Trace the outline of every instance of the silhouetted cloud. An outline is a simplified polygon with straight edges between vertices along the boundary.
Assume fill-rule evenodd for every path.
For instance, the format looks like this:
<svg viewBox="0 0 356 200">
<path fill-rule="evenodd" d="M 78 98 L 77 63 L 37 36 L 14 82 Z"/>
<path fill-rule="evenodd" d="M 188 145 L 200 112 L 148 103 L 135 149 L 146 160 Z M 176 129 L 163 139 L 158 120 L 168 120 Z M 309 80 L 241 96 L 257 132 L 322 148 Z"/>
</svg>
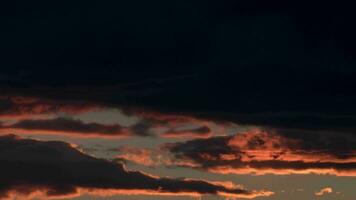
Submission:
<svg viewBox="0 0 356 200">
<path fill-rule="evenodd" d="M 2 183 L 0 187 L 0 196 L 3 198 L 25 195 L 26 196 L 35 195 L 38 191 L 47 198 L 59 196 L 74 195 L 81 191 L 87 191 L 88 193 L 108 195 L 113 194 L 124 194 L 193 195 L 210 194 L 232 196 L 236 195 L 247 198 L 259 196 L 267 196 L 272 194 L 272 192 L 264 191 L 250 191 L 236 187 L 227 187 L 223 185 L 200 180 L 160 178 L 149 175 L 136 171 L 127 171 L 123 165 L 102 159 L 96 158 L 86 155 L 67 143 L 54 141 L 47 142 L 20 138 L 13 135 L 9 135 L 0 137 L 0 158 L 1 162 L 0 171 L 2 179 Z"/>
<path fill-rule="evenodd" d="M 26 133 L 51 133 L 63 135 L 74 135 L 86 137 L 94 136 L 103 137 L 125 137 L 130 135 L 129 131 L 126 128 L 119 125 L 107 125 L 96 123 L 85 123 L 79 120 L 67 118 L 55 118 L 53 119 L 47 119 L 27 120 L 23 120 L 11 125 L 1 127 L 2 132 L 11 131 Z"/>
</svg>

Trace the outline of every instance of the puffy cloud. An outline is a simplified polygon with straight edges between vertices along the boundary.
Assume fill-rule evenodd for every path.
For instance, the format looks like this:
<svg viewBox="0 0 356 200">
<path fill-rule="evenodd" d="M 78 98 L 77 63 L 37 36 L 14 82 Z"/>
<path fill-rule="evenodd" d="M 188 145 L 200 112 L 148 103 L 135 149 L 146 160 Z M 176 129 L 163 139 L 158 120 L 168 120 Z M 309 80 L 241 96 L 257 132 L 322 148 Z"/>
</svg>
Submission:
<svg viewBox="0 0 356 200">
<path fill-rule="evenodd" d="M 0 198 L 7 198 L 20 197 L 27 198 L 45 196 L 46 198 L 65 197 L 70 197 L 87 193 L 95 195 L 137 194 L 158 195 L 195 195 L 210 194 L 228 196 L 235 196 L 247 198 L 253 198 L 259 196 L 268 196 L 274 193 L 267 191 L 249 191 L 238 186 L 228 187 L 224 185 L 201 180 L 181 179 L 162 178 L 156 177 L 137 171 L 127 171 L 122 164 L 102 159 L 95 158 L 87 155 L 78 150 L 68 143 L 53 141 L 40 141 L 29 139 L 23 139 L 14 135 L 0 136 L 0 171 L 2 179 L 2 183 L 0 187 Z"/>
</svg>

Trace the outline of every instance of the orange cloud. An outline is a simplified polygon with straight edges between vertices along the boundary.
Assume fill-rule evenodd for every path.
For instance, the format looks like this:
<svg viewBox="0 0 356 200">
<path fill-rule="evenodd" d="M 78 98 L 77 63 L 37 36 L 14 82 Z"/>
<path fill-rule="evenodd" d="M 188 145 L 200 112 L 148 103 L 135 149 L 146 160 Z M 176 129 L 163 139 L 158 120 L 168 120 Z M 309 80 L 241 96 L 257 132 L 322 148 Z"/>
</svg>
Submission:
<svg viewBox="0 0 356 200">
<path fill-rule="evenodd" d="M 233 136 L 225 136 L 191 140 L 192 141 L 180 142 L 166 145 L 166 148 L 174 155 L 176 160 L 184 161 L 189 164 L 188 166 L 217 173 L 230 174 L 253 174 L 257 175 L 272 174 L 282 175 L 291 174 L 327 174 L 339 176 L 356 176 L 356 140 L 352 137 L 346 138 L 342 135 L 333 135 L 329 136 L 325 134 L 322 137 L 315 134 L 310 136 L 307 141 L 297 136 L 285 134 L 265 130 L 256 129 L 241 133 L 238 133 Z"/>
<path fill-rule="evenodd" d="M 142 165 L 147 166 L 156 166 L 162 163 L 159 161 L 161 161 L 162 155 L 156 152 L 155 157 L 153 150 L 141 148 L 119 147 L 121 148 L 119 148 L 114 151 L 118 151 L 120 154 L 116 156 L 116 158 Z"/>
<path fill-rule="evenodd" d="M 19 193 L 16 191 L 9 192 L 8 196 L 3 198 L 5 200 L 21 199 L 25 200 L 44 199 L 54 199 L 52 200 L 61 199 L 70 199 L 81 196 L 86 195 L 101 197 L 124 196 L 169 196 L 174 197 L 172 196 L 189 197 L 202 197 L 203 194 L 196 192 L 169 192 L 153 190 L 135 189 L 128 190 L 126 189 L 98 189 L 76 188 L 75 193 L 71 194 L 62 195 L 54 196 L 47 196 L 50 190 L 45 188 L 38 188 L 38 190 L 31 192 L 27 194 Z M 253 199 L 259 197 L 266 197 L 274 195 L 274 192 L 269 191 L 265 190 L 259 191 L 252 191 L 248 194 L 233 194 L 222 192 L 218 192 L 217 195 L 231 199 L 232 198 Z"/>
<path fill-rule="evenodd" d="M 16 120 L 27 119 L 33 119 L 37 118 L 42 119 L 51 117 L 51 115 L 58 113 L 76 114 L 81 113 L 87 112 L 100 109 L 100 107 L 92 103 L 85 103 L 77 101 L 68 101 L 64 100 L 60 101 L 39 98 L 33 97 L 10 96 L 0 96 L 0 105 L 4 105 L 0 107 L 0 120 L 7 120 L 12 119 Z"/>
<path fill-rule="evenodd" d="M 326 194 L 329 194 L 333 192 L 333 189 L 331 187 L 327 187 L 325 188 L 324 188 L 319 191 L 314 193 L 316 196 L 322 196 Z"/>
<path fill-rule="evenodd" d="M 322 169 L 318 168 L 296 169 L 290 168 L 280 169 L 276 169 L 272 167 L 259 168 L 249 167 L 236 168 L 228 166 L 220 166 L 218 167 L 213 167 L 208 169 L 209 172 L 224 174 L 238 174 L 243 175 L 241 174 L 263 175 L 271 174 L 278 175 L 288 175 L 295 174 L 304 175 L 308 174 L 329 175 L 341 176 L 350 177 L 355 177 L 356 175 L 356 169 L 348 170 L 340 170 L 332 168 Z"/>
<path fill-rule="evenodd" d="M 70 115 L 96 111 L 111 107 L 110 106 L 81 101 L 57 100 L 36 97 L 18 96 L 0 96 L 0 122 L 8 127 L 2 127 L 5 133 L 10 131 L 16 134 L 26 133 L 37 134 L 46 134 L 71 135 L 83 137 L 110 137 L 109 134 L 104 134 L 100 131 L 93 131 L 89 134 L 83 135 L 81 131 L 71 130 L 67 130 L 63 131 L 58 128 L 55 130 L 46 128 L 46 126 L 38 127 L 36 129 L 21 126 L 24 122 L 29 123 L 36 124 L 45 122 L 52 123 L 57 120 L 58 114 L 63 113 Z M 151 132 L 157 131 L 159 137 L 172 138 L 207 138 L 219 134 L 226 134 L 223 126 L 217 126 L 213 122 L 183 115 L 163 114 L 153 112 L 139 111 L 135 110 L 130 113 L 126 112 L 129 116 L 131 113 L 142 120 L 131 127 L 129 132 L 133 135 L 142 135 L 140 136 L 155 135 Z M 116 137 L 126 134 L 112 134 Z M 211 127 L 215 127 L 214 131 Z M 217 130 L 218 128 L 223 130 Z"/>
</svg>

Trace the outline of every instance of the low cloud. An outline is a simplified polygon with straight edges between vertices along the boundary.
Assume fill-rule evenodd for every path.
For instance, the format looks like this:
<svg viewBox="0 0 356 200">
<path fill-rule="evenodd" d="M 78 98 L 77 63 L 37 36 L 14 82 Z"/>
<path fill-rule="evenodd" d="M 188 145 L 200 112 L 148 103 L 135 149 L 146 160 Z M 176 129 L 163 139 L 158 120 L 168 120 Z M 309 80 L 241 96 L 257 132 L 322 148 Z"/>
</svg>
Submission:
<svg viewBox="0 0 356 200">
<path fill-rule="evenodd" d="M 0 96 L 0 119 L 11 119 L 18 120 L 40 118 L 47 118 L 51 115 L 59 113 L 76 114 L 92 111 L 99 109 L 97 105 L 83 101 L 61 100 L 46 99 L 37 97 L 23 96 Z"/>
<path fill-rule="evenodd" d="M 0 159 L 1 163 L 0 168 L 2 183 L 0 187 L 0 197 L 5 199 L 8 198 L 24 198 L 41 196 L 41 198 L 69 197 L 81 195 L 82 193 L 88 193 L 94 195 L 108 196 L 112 195 L 123 194 L 172 195 L 181 195 L 196 196 L 207 194 L 247 198 L 253 198 L 259 196 L 268 196 L 274 193 L 267 191 L 250 191 L 237 186 L 232 187 L 228 187 L 224 185 L 201 180 L 183 179 L 159 178 L 137 171 L 127 171 L 122 164 L 102 159 L 95 158 L 87 155 L 78 150 L 68 143 L 53 141 L 40 141 L 29 139 L 23 139 L 13 135 L 0 136 Z"/>
<path fill-rule="evenodd" d="M 96 123 L 85 123 L 79 120 L 67 118 L 56 118 L 52 119 L 47 119 L 27 120 L 23 120 L 15 123 L 11 125 L 1 127 L 3 133 L 9 131 L 17 133 L 50 133 L 64 135 L 73 135 L 85 137 L 97 136 L 104 137 L 125 137 L 130 135 L 129 131 L 126 128 L 119 125 L 107 125 Z"/>
<path fill-rule="evenodd" d="M 320 135 L 310 135 L 307 137 L 298 137 L 298 133 L 290 134 L 292 133 L 284 134 L 270 130 L 256 129 L 241 133 L 238 133 L 233 136 L 223 136 L 204 139 L 197 139 L 189 141 L 167 144 L 165 146 L 175 157 L 176 160 L 180 160 L 189 163 L 189 167 L 193 166 L 200 169 L 218 173 L 253 174 L 261 175 L 266 174 L 308 174 L 312 173 L 319 174 L 331 174 L 341 176 L 356 176 L 356 151 L 355 146 L 356 142 L 355 138 L 343 135 L 328 134 Z"/>
</svg>

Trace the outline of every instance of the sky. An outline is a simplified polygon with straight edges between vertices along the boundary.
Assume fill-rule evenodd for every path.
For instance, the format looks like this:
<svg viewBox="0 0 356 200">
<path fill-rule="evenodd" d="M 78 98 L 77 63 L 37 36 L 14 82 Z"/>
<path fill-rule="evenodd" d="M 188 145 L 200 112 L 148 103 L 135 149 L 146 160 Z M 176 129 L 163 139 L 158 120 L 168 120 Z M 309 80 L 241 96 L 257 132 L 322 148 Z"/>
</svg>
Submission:
<svg viewBox="0 0 356 200">
<path fill-rule="evenodd" d="M 353 25 L 355 15 L 351 5 L 324 2 L 320 4 L 310 2 L 207 0 L 185 1 L 141 0 L 104 2 L 100 1 L 14 1 L 1 5 L 0 20 L 2 27 L 0 38 L 0 200 L 68 199 L 151 200 L 155 199 L 230 200 L 252 199 L 263 200 L 305 199 L 316 200 L 348 200 L 356 198 L 354 187 L 356 183 L 356 82 L 354 78 L 356 74 L 356 32 Z"/>
</svg>

